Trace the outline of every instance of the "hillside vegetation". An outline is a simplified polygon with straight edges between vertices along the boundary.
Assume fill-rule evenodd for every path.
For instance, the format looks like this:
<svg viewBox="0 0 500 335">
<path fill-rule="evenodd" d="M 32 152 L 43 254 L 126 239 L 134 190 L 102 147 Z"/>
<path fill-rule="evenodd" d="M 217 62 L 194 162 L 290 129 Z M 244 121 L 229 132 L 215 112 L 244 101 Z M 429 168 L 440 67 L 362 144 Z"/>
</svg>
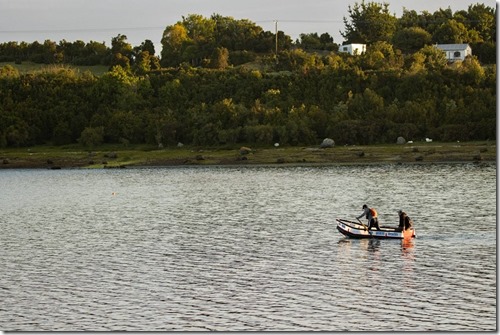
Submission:
<svg viewBox="0 0 500 335">
<path fill-rule="evenodd" d="M 275 49 L 275 35 L 248 21 L 214 15 L 208 18 L 193 14 L 165 29 L 160 58 L 149 40 L 136 47 L 130 46 L 123 34 L 113 38 L 111 48 L 92 41 L 28 43 L 9 42 L 0 45 L 0 60 L 11 63 L 0 67 L 0 147 L 78 144 L 90 150 L 104 144 L 146 144 L 158 147 L 176 146 L 180 143 L 195 146 L 214 146 L 243 144 L 260 146 L 276 144 L 295 146 L 316 144 L 328 136 L 338 144 L 358 145 L 392 143 L 400 136 L 408 140 L 421 140 L 427 137 L 440 141 L 496 140 L 496 117 L 495 10 L 483 5 L 471 5 L 467 11 L 440 10 L 434 13 L 405 10 L 401 18 L 390 15 L 387 4 L 362 3 L 349 8 L 344 35 L 347 42 L 368 44 L 366 53 L 356 56 L 336 53 L 338 46 L 328 34 L 303 34 L 295 43 L 283 32 L 278 32 L 278 54 Z M 474 55 L 461 62 L 448 63 L 443 52 L 432 45 L 438 43 L 470 43 Z M 367 23 L 377 19 L 377 26 Z"/>
</svg>

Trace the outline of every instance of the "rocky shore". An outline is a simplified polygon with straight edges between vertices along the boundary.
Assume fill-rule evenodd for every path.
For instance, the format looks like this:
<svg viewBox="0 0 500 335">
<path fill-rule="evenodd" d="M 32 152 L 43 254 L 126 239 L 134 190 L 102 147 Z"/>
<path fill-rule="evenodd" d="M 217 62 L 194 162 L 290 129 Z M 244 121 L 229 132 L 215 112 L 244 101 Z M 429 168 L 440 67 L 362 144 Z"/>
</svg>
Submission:
<svg viewBox="0 0 500 335">
<path fill-rule="evenodd" d="M 37 147 L 0 150 L 0 169 L 27 168 L 61 169 L 72 168 L 122 168 L 138 166 L 176 166 L 223 165 L 280 165 L 289 164 L 318 165 L 341 164 L 414 163 L 463 162 L 496 162 L 496 142 L 481 142 L 455 143 L 429 143 L 423 142 L 399 145 L 337 146 L 327 148 L 317 147 L 261 147 L 255 148 L 247 147 L 225 148 L 164 148 L 160 149 L 140 147 L 135 148 L 119 147 L 104 147 L 91 150 L 76 147 Z"/>
</svg>

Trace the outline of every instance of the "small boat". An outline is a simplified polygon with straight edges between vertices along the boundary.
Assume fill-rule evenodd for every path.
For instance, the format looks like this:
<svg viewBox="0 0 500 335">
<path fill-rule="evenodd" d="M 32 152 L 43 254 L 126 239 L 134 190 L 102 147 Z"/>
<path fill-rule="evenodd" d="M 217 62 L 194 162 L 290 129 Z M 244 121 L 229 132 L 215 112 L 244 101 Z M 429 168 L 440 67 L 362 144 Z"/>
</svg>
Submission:
<svg viewBox="0 0 500 335">
<path fill-rule="evenodd" d="M 362 224 L 343 219 L 337 219 L 337 229 L 343 234 L 348 237 L 355 238 L 367 238 L 390 239 L 405 239 L 412 238 L 416 237 L 415 229 L 412 227 L 408 229 L 401 231 L 399 229 L 392 227 L 380 226 L 381 230 L 368 230 L 367 226 Z"/>
</svg>

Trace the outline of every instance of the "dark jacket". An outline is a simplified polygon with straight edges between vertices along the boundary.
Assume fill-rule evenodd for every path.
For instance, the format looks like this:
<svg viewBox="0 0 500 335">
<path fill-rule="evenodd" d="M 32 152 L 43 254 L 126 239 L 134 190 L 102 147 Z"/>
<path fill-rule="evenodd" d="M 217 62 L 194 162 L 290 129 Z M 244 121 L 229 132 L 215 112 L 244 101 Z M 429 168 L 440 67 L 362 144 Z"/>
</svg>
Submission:
<svg viewBox="0 0 500 335">
<path fill-rule="evenodd" d="M 405 230 L 410 228 L 412 226 L 412 222 L 409 216 L 404 212 L 402 212 L 399 216 L 400 219 L 399 224 L 399 228 L 403 229 L 403 225 Z"/>
</svg>

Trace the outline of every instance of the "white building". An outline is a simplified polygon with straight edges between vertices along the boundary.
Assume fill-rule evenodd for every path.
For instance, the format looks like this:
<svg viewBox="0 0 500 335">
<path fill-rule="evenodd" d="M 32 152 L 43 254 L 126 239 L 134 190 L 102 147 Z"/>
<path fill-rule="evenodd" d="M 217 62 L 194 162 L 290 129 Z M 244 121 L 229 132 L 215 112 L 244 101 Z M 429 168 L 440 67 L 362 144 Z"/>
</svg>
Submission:
<svg viewBox="0 0 500 335">
<path fill-rule="evenodd" d="M 338 52 L 343 53 L 348 53 L 352 55 L 359 55 L 365 52 L 366 52 L 366 44 L 348 44 L 346 45 L 340 45 L 338 51 Z"/>
<path fill-rule="evenodd" d="M 436 44 L 435 47 L 445 52 L 447 60 L 451 62 L 459 60 L 463 61 L 464 60 L 466 56 L 472 56 L 472 50 L 469 44 Z"/>
</svg>

